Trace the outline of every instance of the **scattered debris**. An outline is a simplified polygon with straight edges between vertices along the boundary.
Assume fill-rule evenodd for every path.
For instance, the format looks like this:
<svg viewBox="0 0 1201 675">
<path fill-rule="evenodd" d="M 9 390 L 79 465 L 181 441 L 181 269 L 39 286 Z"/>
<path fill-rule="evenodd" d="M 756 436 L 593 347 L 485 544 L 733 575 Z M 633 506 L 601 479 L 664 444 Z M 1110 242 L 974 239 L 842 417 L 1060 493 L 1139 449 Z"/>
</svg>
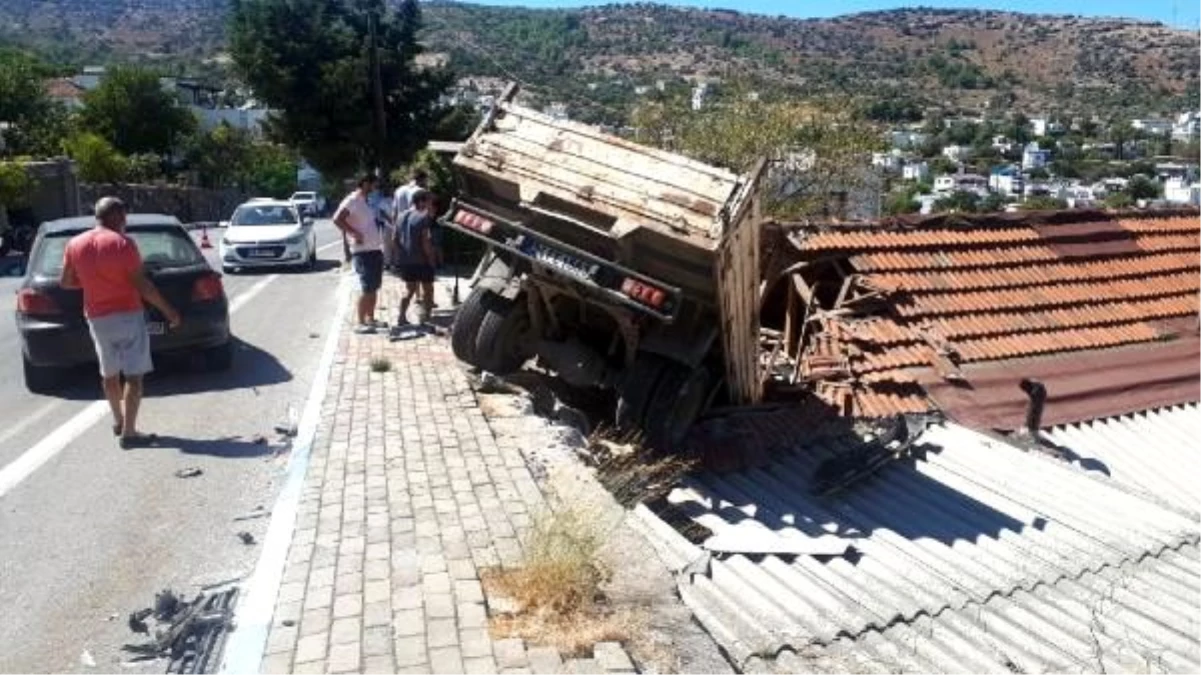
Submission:
<svg viewBox="0 0 1201 675">
<path fill-rule="evenodd" d="M 297 435 L 297 428 L 294 424 L 279 424 L 274 427 L 275 432 L 282 436 L 289 437 L 293 437 Z"/>
<path fill-rule="evenodd" d="M 85 649 L 82 653 L 80 657 L 80 661 L 83 666 L 89 668 L 94 668 L 98 665 L 95 660 L 90 651 Z"/>
<path fill-rule="evenodd" d="M 253 436 L 252 443 L 256 445 L 267 445 L 267 438 L 261 434 Z"/>
<path fill-rule="evenodd" d="M 291 627 L 295 625 L 295 621 L 290 619 L 286 619 L 281 622 L 281 624 L 285 627 Z"/>
<path fill-rule="evenodd" d="M 252 545 L 256 543 L 255 537 L 250 533 L 246 531 L 241 531 L 237 533 L 237 535 L 244 545 Z"/>
<path fill-rule="evenodd" d="M 391 371 L 392 367 L 392 364 L 390 360 L 384 357 L 375 356 L 370 359 L 370 368 L 373 373 L 385 373 Z"/>
<path fill-rule="evenodd" d="M 203 470 L 197 467 L 188 467 L 183 469 L 178 470 L 173 474 L 178 478 L 186 479 L 199 476 L 203 474 Z"/>
<path fill-rule="evenodd" d="M 270 512 L 264 509 L 263 505 L 257 505 L 250 513 L 232 518 L 236 522 L 250 520 L 260 518 L 267 516 Z"/>
<path fill-rule="evenodd" d="M 311 339 L 315 339 L 320 337 L 320 333 L 312 332 L 307 336 Z"/>
<path fill-rule="evenodd" d="M 106 620 L 112 622 L 110 621 L 115 621 L 120 616 L 119 613 L 113 613 L 108 616 Z"/>
<path fill-rule="evenodd" d="M 189 602 L 167 589 L 156 595 L 154 608 L 138 610 L 130 615 L 130 628 L 136 633 L 151 635 L 152 640 L 139 644 L 125 644 L 123 650 L 138 655 L 135 661 L 162 657 L 170 658 L 167 673 L 206 673 L 215 671 L 225 636 L 231 628 L 234 604 L 238 591 L 237 587 L 228 587 L 223 590 L 209 594 L 202 592 Z M 153 633 L 146 622 L 152 616 L 156 623 Z"/>
</svg>

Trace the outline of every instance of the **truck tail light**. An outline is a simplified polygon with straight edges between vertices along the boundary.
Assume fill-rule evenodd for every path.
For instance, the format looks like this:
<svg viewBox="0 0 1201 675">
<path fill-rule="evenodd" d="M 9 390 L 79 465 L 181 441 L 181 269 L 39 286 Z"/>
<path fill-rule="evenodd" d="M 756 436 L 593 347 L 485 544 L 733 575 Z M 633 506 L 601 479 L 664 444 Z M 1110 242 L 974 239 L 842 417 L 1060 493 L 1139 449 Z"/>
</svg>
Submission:
<svg viewBox="0 0 1201 675">
<path fill-rule="evenodd" d="M 667 294 L 662 290 L 653 286 L 632 278 L 626 278 L 621 285 L 621 291 L 628 297 L 648 306 L 661 310 L 667 299 Z"/>
<path fill-rule="evenodd" d="M 466 210 L 460 209 L 455 215 L 453 219 L 457 224 L 485 235 L 490 234 L 495 225 L 492 220 Z"/>
<path fill-rule="evenodd" d="M 224 296 L 223 284 L 219 275 L 215 274 L 206 274 L 197 278 L 193 285 L 191 299 L 194 302 L 204 302 L 218 300 Z"/>
<path fill-rule="evenodd" d="M 32 315 L 56 315 L 61 313 L 61 309 L 52 297 L 38 290 L 26 288 L 19 291 L 17 298 L 17 312 Z"/>
</svg>

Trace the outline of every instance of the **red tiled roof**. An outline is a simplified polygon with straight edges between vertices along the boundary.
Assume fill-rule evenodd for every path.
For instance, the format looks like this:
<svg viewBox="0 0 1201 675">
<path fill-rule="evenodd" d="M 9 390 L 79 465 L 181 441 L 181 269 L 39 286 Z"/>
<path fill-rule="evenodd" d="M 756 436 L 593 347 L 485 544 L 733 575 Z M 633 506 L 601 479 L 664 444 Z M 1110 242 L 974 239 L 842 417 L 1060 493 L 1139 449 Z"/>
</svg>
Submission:
<svg viewBox="0 0 1201 675">
<path fill-rule="evenodd" d="M 48 96 L 54 99 L 76 99 L 82 96 L 84 89 L 67 78 L 56 78 L 45 82 L 45 88 Z"/>
<path fill-rule="evenodd" d="M 808 284 L 828 287 L 849 284 L 864 290 L 868 299 L 839 306 L 810 307 L 814 318 L 800 347 L 801 374 L 823 400 L 855 416 L 875 416 L 933 408 L 914 373 L 934 370 L 945 378 L 958 378 L 967 364 L 1083 352 L 1136 344 L 1153 344 L 1180 337 L 1169 320 L 1199 315 L 1201 222 L 1195 209 L 1131 214 L 1077 211 L 893 220 L 869 226 L 781 225 L 797 260 L 810 263 L 799 272 Z"/>
</svg>

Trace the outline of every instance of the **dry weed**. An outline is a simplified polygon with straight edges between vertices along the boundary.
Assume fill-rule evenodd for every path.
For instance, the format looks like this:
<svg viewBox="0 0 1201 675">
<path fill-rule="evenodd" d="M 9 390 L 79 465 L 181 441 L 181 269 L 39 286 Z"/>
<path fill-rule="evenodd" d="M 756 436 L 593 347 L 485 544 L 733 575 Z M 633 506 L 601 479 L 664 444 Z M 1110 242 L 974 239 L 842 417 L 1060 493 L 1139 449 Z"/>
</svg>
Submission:
<svg viewBox="0 0 1201 675">
<path fill-rule="evenodd" d="M 391 371 L 392 367 L 392 364 L 390 360 L 384 357 L 377 356 L 370 359 L 370 368 L 373 373 L 385 373 Z"/>
<path fill-rule="evenodd" d="M 599 528 L 600 519 L 580 510 L 567 508 L 535 517 L 525 541 L 521 565 L 516 568 L 481 572 L 482 580 L 489 596 L 501 596 L 512 603 L 512 612 L 494 616 L 490 624 L 496 636 L 520 637 L 530 642 L 552 646 L 568 657 L 587 656 L 596 642 L 607 641 L 627 642 L 642 634 L 645 623 L 642 612 L 626 608 L 615 608 L 606 603 L 601 588 L 611 574 L 601 558 L 605 535 Z"/>
</svg>

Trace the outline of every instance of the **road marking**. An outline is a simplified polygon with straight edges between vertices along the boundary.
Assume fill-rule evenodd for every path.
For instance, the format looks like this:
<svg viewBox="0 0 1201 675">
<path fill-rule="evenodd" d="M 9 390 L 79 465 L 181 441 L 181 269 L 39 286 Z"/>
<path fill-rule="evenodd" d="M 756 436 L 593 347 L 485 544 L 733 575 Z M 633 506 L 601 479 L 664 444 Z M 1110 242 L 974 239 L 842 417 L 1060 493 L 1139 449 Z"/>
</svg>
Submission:
<svg viewBox="0 0 1201 675">
<path fill-rule="evenodd" d="M 18 457 L 0 470 L 0 499 L 91 427 L 109 412 L 107 400 L 99 400 L 90 404 Z M 230 302 L 230 315 L 234 314 L 280 275 L 276 274 L 262 280 Z"/>
<path fill-rule="evenodd" d="M 319 252 L 325 251 L 325 250 L 342 244 L 342 240 L 337 240 L 321 246 L 316 250 Z"/>
<path fill-rule="evenodd" d="M 263 543 L 261 556 L 236 608 L 234 618 L 237 629 L 231 634 L 224 653 L 221 673 L 259 673 L 275 605 L 295 527 L 296 516 L 311 455 L 312 446 L 317 432 L 331 369 L 336 355 L 341 325 L 349 305 L 349 277 L 343 277 L 337 292 L 338 307 L 332 319 L 321 358 L 301 417 L 284 484 L 274 507 Z"/>
<path fill-rule="evenodd" d="M 62 404 L 62 399 L 49 402 L 21 421 L 13 425 L 10 425 L 4 433 L 0 435 L 0 443 L 4 443 L 9 439 L 13 437 L 35 422 L 48 414 L 55 408 Z"/>
</svg>

